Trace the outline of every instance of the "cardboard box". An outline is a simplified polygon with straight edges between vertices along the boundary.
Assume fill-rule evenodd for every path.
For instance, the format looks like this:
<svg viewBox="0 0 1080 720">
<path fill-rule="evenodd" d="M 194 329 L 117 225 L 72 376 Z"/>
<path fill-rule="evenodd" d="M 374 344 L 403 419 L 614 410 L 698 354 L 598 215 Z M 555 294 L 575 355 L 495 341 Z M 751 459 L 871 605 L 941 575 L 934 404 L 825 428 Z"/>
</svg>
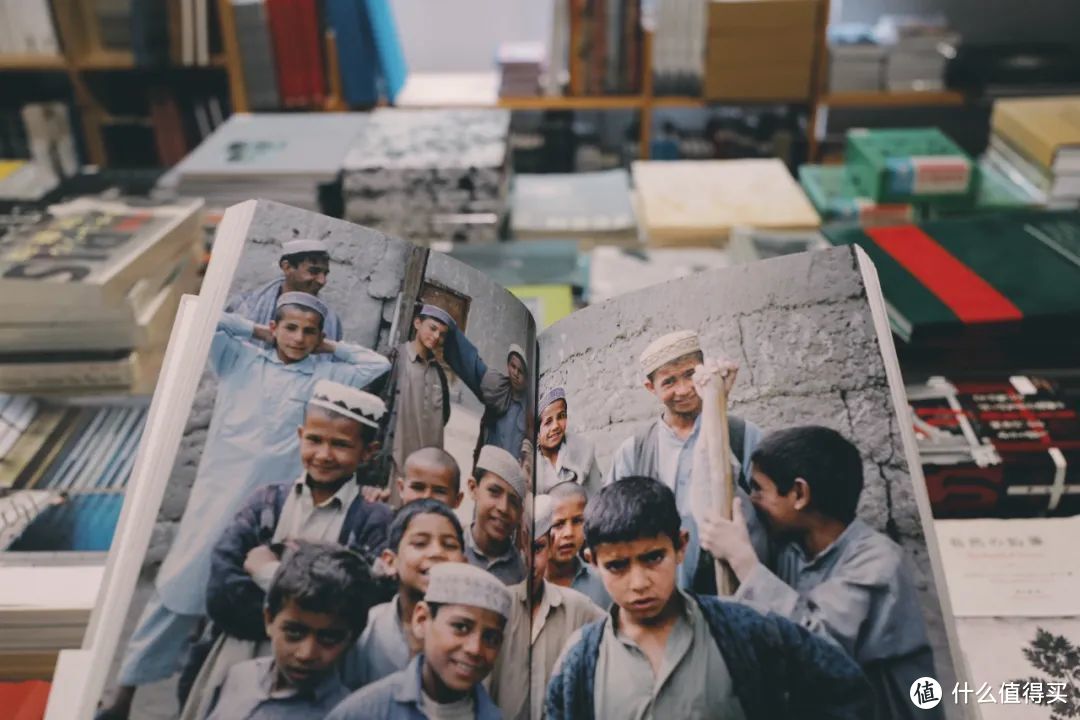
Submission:
<svg viewBox="0 0 1080 720">
<path fill-rule="evenodd" d="M 817 0 L 712 0 L 709 5 L 709 34 L 739 30 L 776 30 L 780 28 L 805 28 L 812 32 L 814 31 L 820 4 Z"/>
<path fill-rule="evenodd" d="M 801 29 L 784 28 L 775 32 L 771 31 L 735 33 L 728 32 L 708 36 L 706 48 L 706 64 L 722 67 L 745 67 L 747 63 L 775 65 L 812 64 L 814 55 L 815 39 L 814 33 Z"/>
<path fill-rule="evenodd" d="M 811 89 L 812 65 L 808 63 L 789 65 L 766 65 L 743 67 L 718 67 L 710 64 L 706 69 L 704 95 L 707 100 L 801 100 L 809 98 Z"/>
</svg>

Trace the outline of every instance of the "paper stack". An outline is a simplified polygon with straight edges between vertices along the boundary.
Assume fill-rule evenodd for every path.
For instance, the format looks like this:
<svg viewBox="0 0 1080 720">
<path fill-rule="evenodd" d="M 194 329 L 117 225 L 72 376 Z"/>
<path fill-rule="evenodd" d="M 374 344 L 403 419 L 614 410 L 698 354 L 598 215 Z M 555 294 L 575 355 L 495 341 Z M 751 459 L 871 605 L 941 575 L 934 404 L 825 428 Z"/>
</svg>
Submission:
<svg viewBox="0 0 1080 720">
<path fill-rule="evenodd" d="M 960 39 L 959 35 L 950 31 L 944 17 L 934 16 L 927 17 L 886 15 L 880 19 L 874 31 L 880 43 L 888 47 L 885 76 L 885 88 L 890 91 L 939 91 L 944 89 L 944 76 L 948 58 L 955 56 L 955 48 Z"/>
<path fill-rule="evenodd" d="M 546 50 L 543 43 L 539 42 L 501 43 L 498 52 L 498 62 L 501 74 L 500 97 L 525 97 L 539 95 L 541 79 L 544 72 Z"/>
<path fill-rule="evenodd" d="M 870 25 L 848 23 L 835 25 L 829 28 L 829 78 L 828 87 L 830 92 L 873 92 L 882 90 L 886 53 L 886 49 L 876 42 Z"/>
<path fill-rule="evenodd" d="M 511 194 L 511 226 L 513 237 L 521 239 L 567 238 L 579 240 L 587 245 L 598 244 L 636 245 L 638 241 L 637 224 L 632 205 L 629 174 L 622 169 L 589 173 L 515 175 Z"/>
<path fill-rule="evenodd" d="M 1042 98 L 1021 98 L 995 101 L 991 120 L 992 134 L 987 159 L 994 167 L 1049 206 L 1056 208 L 1072 208 L 1080 205 L 1080 95 Z"/>
<path fill-rule="evenodd" d="M 509 112 L 502 110 L 407 110 L 382 108 L 373 112 L 367 125 L 344 157 L 343 193 L 346 219 L 419 244 L 440 240 L 495 242 L 506 205 Z"/>
<path fill-rule="evenodd" d="M 53 206 L 35 223 L 14 227 L 0 239 L 0 294 L 5 298 L 6 312 L 0 326 L 0 391 L 61 393 L 78 391 L 149 392 L 152 387 L 180 296 L 198 288 L 196 246 L 198 242 L 201 201 L 184 200 L 171 203 L 83 198 Z"/>
</svg>

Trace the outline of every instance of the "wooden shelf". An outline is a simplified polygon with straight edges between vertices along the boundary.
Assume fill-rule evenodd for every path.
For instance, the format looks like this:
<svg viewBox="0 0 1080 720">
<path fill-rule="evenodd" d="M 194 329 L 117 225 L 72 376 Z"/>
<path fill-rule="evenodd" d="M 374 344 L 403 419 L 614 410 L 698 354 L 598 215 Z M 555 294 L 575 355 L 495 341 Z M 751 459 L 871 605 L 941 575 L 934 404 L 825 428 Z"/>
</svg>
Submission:
<svg viewBox="0 0 1080 720">
<path fill-rule="evenodd" d="M 952 91 L 915 91 L 893 92 L 883 91 L 879 92 L 844 92 L 824 94 L 819 100 L 819 105 L 835 108 L 879 108 L 957 106 L 965 104 L 967 99 L 963 93 Z"/>
<path fill-rule="evenodd" d="M 525 97 L 508 97 L 498 98 L 497 107 L 513 110 L 583 110 L 640 109 L 645 103 L 644 97 L 639 95 L 613 96 L 547 96 Z"/>
<path fill-rule="evenodd" d="M 120 51 L 102 51 L 75 59 L 75 67 L 83 71 L 123 71 L 144 69 L 136 66 L 132 53 Z M 166 69 L 170 70 L 200 68 L 224 68 L 226 64 L 225 54 L 216 54 L 210 57 L 209 65 L 179 65 L 157 66 L 148 69 Z"/>
<path fill-rule="evenodd" d="M 0 70 L 9 71 L 63 71 L 67 69 L 67 64 L 64 56 L 57 56 L 26 54 L 0 54 Z"/>
</svg>

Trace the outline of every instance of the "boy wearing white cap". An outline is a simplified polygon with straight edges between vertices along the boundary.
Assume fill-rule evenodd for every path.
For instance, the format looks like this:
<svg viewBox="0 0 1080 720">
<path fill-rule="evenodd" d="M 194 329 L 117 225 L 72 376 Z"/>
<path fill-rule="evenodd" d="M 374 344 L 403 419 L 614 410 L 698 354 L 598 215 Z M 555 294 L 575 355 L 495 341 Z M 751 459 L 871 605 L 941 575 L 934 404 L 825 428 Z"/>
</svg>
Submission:
<svg viewBox="0 0 1080 720">
<path fill-rule="evenodd" d="M 466 558 L 470 563 L 491 573 L 508 585 L 516 584 L 526 579 L 525 564 L 515 544 L 515 533 L 519 530 L 527 487 L 527 478 L 517 460 L 504 449 L 486 445 L 481 451 L 474 475 L 468 482 L 470 494 L 474 502 L 474 521 L 465 534 Z"/>
<path fill-rule="evenodd" d="M 280 564 L 279 546 L 297 541 L 334 542 L 359 552 L 370 561 L 385 543 L 392 513 L 385 505 L 364 501 L 355 478 L 357 469 L 378 450 L 377 434 L 386 409 L 379 397 L 332 381 L 319 381 L 307 405 L 302 426 L 296 429 L 303 472 L 294 481 L 260 488 L 251 495 L 213 546 L 210 579 L 205 591 L 208 615 L 222 634 L 208 658 L 187 705 L 198 705 L 213 696 L 231 666 L 244 660 L 264 656 L 268 651 L 262 609 L 270 583 Z M 184 714 L 199 719 L 204 713 Z"/>
<path fill-rule="evenodd" d="M 260 325 L 268 325 L 274 316 L 279 295 L 290 292 L 301 292 L 317 296 L 326 283 L 329 270 L 329 251 L 325 242 L 315 239 L 296 239 L 283 243 L 279 263 L 282 275 L 245 294 L 230 299 L 225 308 L 226 312 L 238 314 Z M 334 340 L 340 340 L 342 336 L 341 320 L 334 311 L 327 308 L 324 325 L 325 335 Z"/>
<path fill-rule="evenodd" d="M 512 594 L 498 579 L 481 569 L 462 563 L 440 563 L 429 569 L 429 582 L 424 601 L 418 604 L 413 616 L 413 630 L 423 649 L 404 669 L 353 693 L 327 716 L 328 720 L 412 720 L 416 718 L 475 718 L 479 720 L 497 720 L 503 716 L 481 684 L 490 671 L 503 645 L 504 630 L 511 611 Z"/>
<path fill-rule="evenodd" d="M 582 436 L 567 434 L 568 405 L 563 387 L 555 387 L 545 392 L 538 405 L 538 453 L 536 473 L 538 493 L 548 493 L 555 486 L 563 482 L 573 482 L 585 488 L 586 493 L 591 495 L 601 487 L 602 477 L 596 460 L 592 443 Z"/>
<path fill-rule="evenodd" d="M 234 314 L 223 314 L 211 344 L 208 363 L 218 379 L 214 408 L 196 475 L 178 531 L 156 579 L 156 590 L 130 640 L 119 675 L 120 690 L 101 718 L 127 718 L 135 687 L 167 678 L 175 672 L 190 634 L 206 611 L 205 593 L 210 574 L 210 552 L 238 509 L 256 489 L 290 480 L 301 472 L 295 429 L 304 422 L 304 407 L 319 380 L 331 380 L 357 388 L 364 387 L 389 370 L 389 362 L 376 352 L 356 345 L 326 340 L 321 330 L 325 307 L 316 297 L 303 293 L 288 293 L 279 298 L 276 314 L 267 331 L 275 342 L 270 349 L 251 342 L 260 329 L 249 320 Z M 316 362 L 311 353 L 317 351 L 329 354 L 330 362 Z"/>
<path fill-rule="evenodd" d="M 645 389 L 654 394 L 663 406 L 660 416 L 622 443 L 615 454 L 605 484 L 627 477 L 649 477 L 660 481 L 674 492 L 683 527 L 690 533 L 684 560 L 679 569 L 679 587 L 686 589 L 693 586 L 701 555 L 696 522 L 691 511 L 691 493 L 693 460 L 700 431 L 702 401 L 696 390 L 693 377 L 697 366 L 704 365 L 706 370 L 723 377 L 729 395 L 739 366 L 725 360 L 706 360 L 697 333 L 685 330 L 670 333 L 655 340 L 646 347 L 639 359 Z M 739 467 L 738 483 L 746 489 L 742 471 L 761 437 L 761 429 L 753 423 L 728 414 L 729 436 L 733 460 Z"/>
<path fill-rule="evenodd" d="M 510 587 L 514 600 L 505 635 L 505 646 L 514 651 L 500 654 L 492 674 L 491 695 L 507 720 L 541 720 L 547 684 L 562 649 L 569 638 L 578 628 L 603 617 L 604 613 L 589 598 L 570 588 L 557 586 L 544 580 L 549 560 L 554 503 L 550 495 L 536 495 L 533 505 L 532 540 L 532 560 L 529 581 Z M 529 647 L 529 663 L 524 663 L 516 656 Z"/>
</svg>

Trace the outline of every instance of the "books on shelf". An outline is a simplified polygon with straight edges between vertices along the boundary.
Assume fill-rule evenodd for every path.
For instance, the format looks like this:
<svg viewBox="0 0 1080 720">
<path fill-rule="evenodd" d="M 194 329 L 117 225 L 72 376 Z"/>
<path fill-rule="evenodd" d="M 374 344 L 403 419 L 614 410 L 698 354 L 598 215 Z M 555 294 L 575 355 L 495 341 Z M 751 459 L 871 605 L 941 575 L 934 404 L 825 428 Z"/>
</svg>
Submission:
<svg viewBox="0 0 1080 720">
<path fill-rule="evenodd" d="M 569 8 L 569 59 L 568 63 L 569 95 L 575 96 L 632 94 L 640 91 L 641 67 L 643 59 L 640 0 L 589 0 L 585 2 L 571 1 Z M 680 0 L 660 0 L 669 3 Z M 697 3 L 705 0 L 690 0 Z"/>
<path fill-rule="evenodd" d="M 829 26 L 828 31 L 829 74 L 828 79 L 828 89 L 832 92 L 876 92 L 882 90 L 887 49 L 876 41 L 871 25 L 855 23 L 837 23 Z"/>
<path fill-rule="evenodd" d="M 774 159 L 715 161 L 636 161 L 632 165 L 638 219 L 649 245 L 713 245 L 725 243 L 732 228 L 740 225 L 765 229 L 812 229 L 820 226 L 820 218 L 798 184 L 781 161 Z"/>
<path fill-rule="evenodd" d="M 0 0 L 0 55 L 24 55 L 58 57 L 61 53 L 60 47 L 49 0 Z"/>
<path fill-rule="evenodd" d="M 955 55 L 955 47 L 960 43 L 960 36 L 949 29 L 946 19 L 940 15 L 917 16 L 883 15 L 875 27 L 876 40 L 888 49 L 885 64 L 885 89 L 891 91 L 939 91 L 944 89 L 945 70 L 948 58 Z"/>
<path fill-rule="evenodd" d="M 499 93 L 499 97 L 532 97 L 540 94 L 541 82 L 545 71 L 546 49 L 542 42 L 501 43 L 497 55 L 497 62 L 501 78 Z"/>
</svg>

